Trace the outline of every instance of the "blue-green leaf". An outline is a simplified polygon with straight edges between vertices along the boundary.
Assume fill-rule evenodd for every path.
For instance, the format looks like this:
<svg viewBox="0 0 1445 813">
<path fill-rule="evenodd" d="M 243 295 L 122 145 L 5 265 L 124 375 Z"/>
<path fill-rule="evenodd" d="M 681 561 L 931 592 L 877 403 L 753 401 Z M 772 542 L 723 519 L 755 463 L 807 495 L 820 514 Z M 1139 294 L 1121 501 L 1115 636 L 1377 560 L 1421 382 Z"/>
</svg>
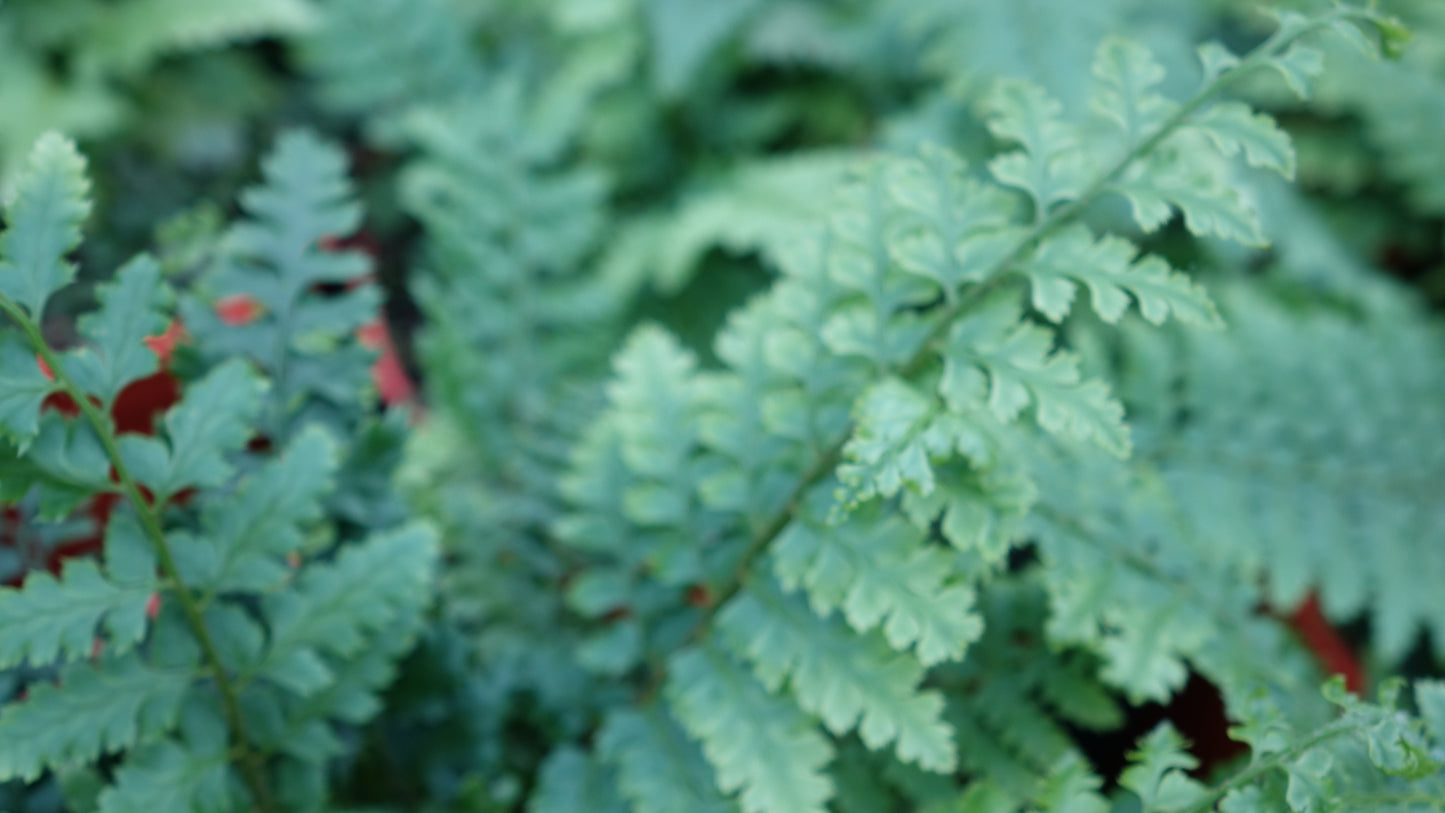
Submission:
<svg viewBox="0 0 1445 813">
<path fill-rule="evenodd" d="M 769 580 L 743 591 L 721 609 L 716 623 L 734 650 L 747 659 L 770 691 L 778 691 L 785 681 L 802 709 L 820 717 L 832 734 L 842 735 L 856 728 L 866 746 L 877 751 L 894 743 L 900 759 L 930 771 L 949 774 L 957 767 L 951 728 L 942 721 L 943 699 L 936 691 L 919 689 L 925 668 L 917 659 L 891 650 L 878 635 L 859 635 L 835 618 L 822 619 L 795 595 L 785 595 Z"/>
<path fill-rule="evenodd" d="M 62 657 L 82 659 L 90 655 L 103 621 L 111 634 L 118 649 L 128 648 L 141 638 L 144 632 L 144 612 L 147 601 L 156 588 L 153 574 L 151 580 L 118 584 L 105 576 L 95 561 L 86 559 L 70 559 L 58 579 L 43 571 L 32 572 L 21 589 L 0 588 L 0 668 L 9 668 L 27 661 L 35 667 L 44 666 Z M 116 534 L 127 532 L 118 528 Z"/>
<path fill-rule="evenodd" d="M 1118 456 L 1126 456 L 1131 446 L 1128 431 L 1123 422 L 1123 409 L 1102 381 L 1082 378 L 1075 356 L 1053 349 L 1053 333 L 1022 321 L 1018 307 L 1006 299 L 995 299 L 989 304 L 954 323 L 943 351 L 945 373 L 940 388 L 945 398 L 963 403 L 976 396 L 971 377 L 981 372 L 988 378 L 988 405 L 1000 421 L 1012 421 L 1026 408 L 1032 406 L 1039 425 L 1053 433 L 1094 442 Z"/>
<path fill-rule="evenodd" d="M 1173 270 L 1161 259 L 1151 256 L 1137 258 L 1138 249 L 1125 239 L 1109 236 L 1095 239 L 1084 226 L 1068 229 L 1044 242 L 1018 269 L 1030 279 L 1033 306 L 1054 322 L 1061 322 L 1071 309 L 1077 282 L 1088 288 L 1093 309 L 1105 322 L 1116 323 L 1127 308 L 1131 294 L 1137 302 L 1141 313 L 1151 323 L 1160 324 L 1171 315 L 1187 323 L 1217 327 L 1223 326 L 1214 304 L 1205 291 L 1186 276 Z"/>
<path fill-rule="evenodd" d="M 822 770 L 832 757 L 833 750 L 827 740 L 795 706 L 767 691 L 754 677 L 725 655 L 713 650 L 693 647 L 679 651 L 670 658 L 666 692 L 680 724 L 702 744 L 703 751 L 716 772 L 716 784 L 724 793 L 738 793 L 738 800 L 745 813 L 823 813 L 834 789 Z"/>
<path fill-rule="evenodd" d="M 644 711 L 621 709 L 610 714 L 597 735 L 597 749 L 603 758 L 617 766 L 616 786 L 623 796 L 632 803 L 634 813 L 672 813 L 676 811 L 703 813 L 726 813 L 737 810 L 736 806 L 723 798 L 717 789 L 712 770 L 695 741 L 691 741 L 676 723 L 657 707 Z"/>
<path fill-rule="evenodd" d="M 121 437 L 122 452 L 136 477 L 149 487 L 160 501 L 188 487 L 214 487 L 225 483 L 233 472 L 226 456 L 243 447 L 251 437 L 252 425 L 261 405 L 261 397 L 267 385 L 243 360 L 233 360 L 214 369 L 184 393 L 182 401 L 165 415 L 164 422 L 168 442 L 143 436 L 127 435 Z"/>
<path fill-rule="evenodd" d="M 64 258 L 80 243 L 80 227 L 90 211 L 89 182 L 86 177 L 86 162 L 69 139 L 52 132 L 41 137 L 35 145 L 17 184 L 15 198 L 5 211 L 7 229 L 0 237 L 0 293 L 25 306 L 33 319 L 39 320 L 50 296 L 73 279 L 76 268 Z"/>
<path fill-rule="evenodd" d="M 149 256 L 139 255 L 119 270 L 114 282 L 98 287 L 99 309 L 80 318 L 78 324 L 83 335 L 91 342 L 90 346 L 68 355 L 65 362 L 65 369 L 82 389 L 99 398 L 103 409 L 108 409 L 121 390 L 130 382 L 154 373 L 158 366 L 156 354 L 143 342 L 146 337 L 162 333 L 169 323 L 162 310 L 170 301 L 170 290 L 162 283 L 159 265 Z"/>
<path fill-rule="evenodd" d="M 39 431 L 40 408 L 45 399 L 55 387 L 54 383 L 44 375 L 37 363 L 34 351 L 9 336 L 0 338 L 0 434 L 12 438 L 24 447 Z"/>
<path fill-rule="evenodd" d="M 0 713 L 0 781 L 16 778 L 33 779 L 45 768 L 95 760 L 103 753 L 125 749 L 167 730 L 174 722 L 193 676 L 187 671 L 165 671 L 147 666 L 134 654 L 92 666 L 83 662 L 63 669 L 58 686 L 39 684 L 33 687 L 26 701 L 7 706 Z"/>
<path fill-rule="evenodd" d="M 269 648 L 258 672 L 303 696 L 324 688 L 334 677 L 321 655 L 353 656 L 366 642 L 367 633 L 382 628 L 400 616 L 424 606 L 431 600 L 431 586 L 439 553 L 435 533 L 425 525 L 412 525 L 346 548 L 333 562 L 308 566 L 293 589 L 267 596 L 264 604 L 270 628 Z"/>
</svg>

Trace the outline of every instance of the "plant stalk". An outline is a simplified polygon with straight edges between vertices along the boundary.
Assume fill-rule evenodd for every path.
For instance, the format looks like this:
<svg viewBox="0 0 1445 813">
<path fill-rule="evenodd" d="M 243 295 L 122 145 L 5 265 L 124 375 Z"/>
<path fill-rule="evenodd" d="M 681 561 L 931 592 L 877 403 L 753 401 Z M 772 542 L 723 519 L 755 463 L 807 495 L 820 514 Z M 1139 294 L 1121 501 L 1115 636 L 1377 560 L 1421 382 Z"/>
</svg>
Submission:
<svg viewBox="0 0 1445 813">
<path fill-rule="evenodd" d="M 993 264 L 984 275 L 984 280 L 943 306 L 933 327 L 914 354 L 897 372 L 906 377 L 920 372 L 932 359 L 932 348 L 959 317 L 1009 281 L 1008 272 L 1051 234 L 1079 218 L 1088 208 L 1107 192 L 1110 186 L 1141 159 L 1149 155 L 1212 100 L 1235 83 L 1240 77 L 1279 55 L 1303 37 L 1343 19 L 1371 18 L 1370 12 L 1354 9 L 1341 9 L 1293 32 L 1277 32 L 1237 63 L 1219 74 L 1171 115 L 1152 134 L 1134 146 L 1075 197 L 1038 220 L 1007 255 Z M 834 470 L 853 431 L 851 427 L 827 447 L 793 486 L 781 508 L 752 535 L 733 576 L 698 620 L 688 638 L 694 640 L 704 637 L 717 610 L 744 587 L 754 559 L 769 547 L 792 520 L 804 495 Z M 664 676 L 657 669 L 642 696 L 654 696 Z"/>
<path fill-rule="evenodd" d="M 111 421 L 91 401 L 89 396 L 68 376 L 58 355 L 49 346 L 37 324 L 15 301 L 0 293 L 0 309 L 19 326 L 34 349 L 51 371 L 59 388 L 73 400 L 98 437 L 115 472 L 121 491 L 135 509 L 158 561 L 163 576 L 174 585 L 174 592 L 187 624 L 200 648 L 208 670 L 213 677 L 238 757 L 237 762 L 259 813 L 276 813 L 258 754 L 251 748 L 237 692 L 226 671 L 217 646 L 207 627 L 199 604 L 181 579 L 174 556 L 166 539 L 158 509 L 146 500 L 139 484 L 130 473 L 121 454 Z"/>
</svg>

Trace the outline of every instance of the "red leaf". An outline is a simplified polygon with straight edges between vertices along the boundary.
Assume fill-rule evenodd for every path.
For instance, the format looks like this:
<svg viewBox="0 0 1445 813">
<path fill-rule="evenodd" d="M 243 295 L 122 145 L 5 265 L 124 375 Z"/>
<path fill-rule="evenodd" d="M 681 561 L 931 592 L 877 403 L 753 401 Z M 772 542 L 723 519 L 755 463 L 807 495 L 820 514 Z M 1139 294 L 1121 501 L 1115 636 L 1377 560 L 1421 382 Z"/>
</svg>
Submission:
<svg viewBox="0 0 1445 813">
<path fill-rule="evenodd" d="M 1290 624 L 1299 634 L 1325 671 L 1344 676 L 1347 689 L 1358 694 L 1364 690 L 1366 682 L 1365 671 L 1356 653 L 1324 616 L 1320 608 L 1316 595 L 1312 593 L 1291 615 Z"/>
<path fill-rule="evenodd" d="M 233 294 L 221 298 L 214 304 L 214 310 L 220 320 L 225 324 L 231 326 L 242 326 L 256 321 L 263 314 L 263 307 L 253 298 L 244 294 Z"/>
<path fill-rule="evenodd" d="M 169 365 L 177 345 L 186 339 L 186 334 L 184 326 L 179 319 L 173 319 L 166 331 L 160 334 L 143 339 L 148 348 L 157 355 L 161 365 L 165 367 Z"/>
<path fill-rule="evenodd" d="M 415 386 L 406 372 L 389 334 L 389 330 L 384 319 L 379 318 L 357 330 L 358 341 L 365 347 L 378 350 L 380 354 L 372 367 L 372 378 L 384 404 L 393 405 L 412 403 L 416 398 Z"/>
<path fill-rule="evenodd" d="M 153 434 L 156 417 L 163 413 L 180 400 L 180 385 L 176 378 L 166 371 L 160 371 L 150 376 L 131 382 L 118 395 L 112 409 L 112 416 L 119 433 Z"/>
</svg>

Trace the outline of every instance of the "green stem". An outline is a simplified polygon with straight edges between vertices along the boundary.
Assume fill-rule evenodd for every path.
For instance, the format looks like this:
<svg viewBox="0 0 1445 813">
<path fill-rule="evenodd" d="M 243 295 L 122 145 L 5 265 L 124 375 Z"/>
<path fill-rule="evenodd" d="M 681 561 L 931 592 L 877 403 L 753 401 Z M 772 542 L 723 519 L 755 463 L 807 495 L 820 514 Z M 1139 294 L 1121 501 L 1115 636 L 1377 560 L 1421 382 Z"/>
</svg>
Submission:
<svg viewBox="0 0 1445 813">
<path fill-rule="evenodd" d="M 275 810 L 258 756 L 250 746 L 237 692 L 231 682 L 196 599 L 183 582 L 164 531 L 158 510 L 144 496 L 139 484 L 130 473 L 122 455 L 111 422 L 68 375 L 58 355 L 48 346 L 39 327 L 15 301 L 0 293 L 0 309 L 19 326 L 36 352 L 53 374 L 55 383 L 73 400 L 98 437 L 115 472 L 121 491 L 134 508 L 146 533 L 165 579 L 174 585 L 174 594 L 216 685 L 243 776 L 253 795 L 257 810 L 268 813 Z"/>
<path fill-rule="evenodd" d="M 1150 154 L 1214 98 L 1234 84 L 1241 76 L 1277 57 L 1301 38 L 1343 19 L 1372 17 L 1369 12 L 1344 8 L 1292 32 L 1277 32 L 1237 64 L 1224 71 L 1192 97 L 1148 137 L 1136 145 L 1100 175 L 1075 198 L 1044 216 L 1019 240 L 1014 249 L 987 270 L 981 282 L 943 306 L 932 329 L 911 358 L 899 368 L 904 378 L 918 373 L 933 359 L 932 346 L 944 337 L 955 320 L 1009 281 L 1008 272 L 1026 257 L 1049 235 L 1078 219 L 1094 203 L 1134 164 Z M 754 559 L 767 549 L 792 520 L 804 495 L 834 470 L 853 431 L 851 427 L 827 447 L 794 485 L 782 507 L 753 533 L 733 576 L 698 620 L 688 638 L 697 639 L 704 636 L 717 610 L 744 587 Z M 652 681 L 644 691 L 644 698 L 654 695 L 663 676 L 655 669 Z"/>
<path fill-rule="evenodd" d="M 1170 813 L 1204 813 L 1213 809 L 1216 804 L 1232 791 L 1245 786 L 1271 771 L 1282 768 L 1289 761 L 1326 742 L 1355 730 L 1358 726 L 1349 719 L 1343 719 L 1325 726 L 1306 739 L 1282 751 L 1273 754 L 1255 763 L 1191 803 L 1165 812 Z"/>
</svg>

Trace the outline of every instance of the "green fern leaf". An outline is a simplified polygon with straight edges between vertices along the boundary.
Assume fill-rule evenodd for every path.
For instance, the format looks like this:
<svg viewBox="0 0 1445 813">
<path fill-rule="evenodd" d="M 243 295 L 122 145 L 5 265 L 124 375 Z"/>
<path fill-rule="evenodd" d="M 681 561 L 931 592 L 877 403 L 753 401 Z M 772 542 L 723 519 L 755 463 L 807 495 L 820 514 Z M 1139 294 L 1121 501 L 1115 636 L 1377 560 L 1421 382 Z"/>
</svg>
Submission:
<svg viewBox="0 0 1445 813">
<path fill-rule="evenodd" d="M 1187 776 L 1187 772 L 1197 766 L 1197 760 L 1184 750 L 1185 742 L 1168 722 L 1157 727 L 1141 741 L 1139 749 L 1130 756 L 1134 763 L 1120 775 L 1120 784 L 1134 792 L 1140 799 L 1144 813 L 1152 813 L 1183 808 L 1203 796 L 1204 786 Z"/>
<path fill-rule="evenodd" d="M 1313 585 L 1318 587 L 1325 613 L 1341 620 L 1368 611 L 1373 617 L 1372 645 L 1387 659 L 1403 657 L 1424 625 L 1439 649 L 1443 626 L 1432 586 L 1441 576 L 1430 551 L 1438 506 L 1427 496 L 1440 476 L 1440 432 L 1445 420 L 1435 393 L 1445 387 L 1439 368 L 1427 362 L 1439 341 L 1438 329 L 1410 314 L 1395 313 L 1363 323 L 1320 311 L 1301 314 L 1245 289 L 1227 289 L 1221 299 L 1233 328 L 1222 334 L 1190 333 L 1158 362 L 1182 373 L 1174 394 L 1137 418 L 1142 436 L 1151 439 L 1143 449 L 1156 462 L 1188 534 L 1218 547 L 1252 571 L 1268 573 L 1268 598 L 1274 606 L 1295 607 Z M 1125 346 L 1129 362 L 1160 351 L 1152 337 L 1131 337 Z M 1165 433 L 1186 410 L 1190 416 L 1183 433 Z M 1346 381 L 1370 380 L 1368 395 Z"/>
<path fill-rule="evenodd" d="M 928 494 L 909 492 L 904 495 L 902 510 L 919 530 L 931 530 L 936 522 L 944 537 L 961 552 L 978 557 L 985 566 L 991 567 L 1003 562 L 1014 542 L 1022 536 L 1022 521 L 1038 498 L 1037 487 L 1032 478 L 1019 470 L 1002 466 L 974 468 L 958 461 L 937 467 L 935 472 L 937 489 Z"/>
<path fill-rule="evenodd" d="M 40 410 L 45 398 L 55 389 L 55 384 L 44 375 L 36 361 L 34 352 L 16 339 L 7 336 L 0 340 L 0 433 L 21 444 L 23 450 L 39 431 Z"/>
<path fill-rule="evenodd" d="M 1087 287 L 1094 311 L 1106 322 L 1114 323 L 1122 316 L 1132 295 L 1137 302 L 1141 313 L 1150 323 L 1161 324 L 1172 314 L 1182 322 L 1213 327 L 1223 326 L 1214 304 L 1205 291 L 1184 275 L 1173 271 L 1164 261 L 1154 257 L 1136 258 L 1137 248 L 1128 241 L 1114 237 L 1094 238 L 1085 227 L 1073 227 L 1044 242 L 1031 257 L 1020 264 L 1020 271 L 1030 279 L 1033 306 L 1055 323 L 1069 314 L 1078 282 Z"/>
<path fill-rule="evenodd" d="M 1021 237 L 1016 228 L 1008 228 L 1012 207 L 1007 195 L 996 187 L 964 178 L 965 164 L 949 151 L 929 146 L 915 158 L 894 162 L 889 171 L 889 192 L 906 215 L 891 249 L 905 269 L 934 281 L 950 297 L 966 282 L 983 282 L 982 272 L 999 262 Z"/>
<path fill-rule="evenodd" d="M 94 494 L 112 491 L 115 486 L 107 474 L 109 460 L 94 429 L 86 422 L 69 420 L 54 412 L 44 412 L 40 417 L 38 433 L 23 454 L 7 460 L 0 466 L 7 476 L 0 479 L 0 492 L 8 499 L 19 500 L 29 492 L 27 485 L 34 485 L 39 495 L 40 520 L 57 521 L 65 518 L 83 501 Z"/>
<path fill-rule="evenodd" d="M 1172 165 L 1134 172 L 1133 176 L 1115 183 L 1112 188 L 1130 201 L 1136 221 L 1146 231 L 1155 231 L 1170 219 L 1175 208 L 1182 212 L 1189 231 L 1200 236 L 1212 235 L 1253 247 L 1264 247 L 1267 243 L 1255 212 L 1233 187 L 1208 166 L 1208 158 L 1200 157 L 1192 160 L 1182 160 Z M 1195 145 L 1180 144 L 1175 146 L 1181 155 L 1208 156 Z M 1176 140 L 1184 141 L 1187 133 L 1181 132 Z"/>
<path fill-rule="evenodd" d="M 1091 99 L 1094 109 L 1115 125 L 1123 134 L 1122 149 L 1131 150 L 1161 128 L 1178 107 L 1155 89 L 1165 78 L 1165 69 L 1156 62 L 1148 49 L 1130 40 L 1114 36 L 1100 45 L 1092 70 L 1099 83 Z"/>
<path fill-rule="evenodd" d="M 0 713 L 0 781 L 14 778 L 33 779 L 45 768 L 96 760 L 102 753 L 122 750 L 159 734 L 174 724 L 193 677 L 188 671 L 164 671 L 146 666 L 135 654 L 107 660 L 96 666 L 83 663 L 68 666 L 61 672 L 59 686 L 36 685 L 24 702 L 6 706 Z"/>
<path fill-rule="evenodd" d="M 331 491 L 338 461 L 338 446 L 324 430 L 311 426 L 300 433 L 281 454 L 244 480 L 236 494 L 227 495 L 225 499 L 207 503 L 202 515 L 202 535 L 177 548 L 176 556 L 189 584 L 208 591 L 267 590 L 284 581 L 291 569 L 283 562 L 286 555 L 303 547 L 302 525 L 320 518 L 322 498 Z"/>
<path fill-rule="evenodd" d="M 86 162 L 70 140 L 50 132 L 36 142 L 16 186 L 15 197 L 5 210 L 7 230 L 0 237 L 0 291 L 27 309 L 32 318 L 39 320 L 51 295 L 74 279 L 75 267 L 64 258 L 80 243 L 80 226 L 90 212 L 89 182 L 86 176 Z"/>
<path fill-rule="evenodd" d="M 1281 75 L 1291 90 L 1301 99 L 1307 98 L 1312 94 L 1314 79 L 1323 71 L 1324 63 L 1323 54 L 1317 48 L 1300 45 L 1295 45 L 1277 58 L 1270 60 L 1267 64 Z"/>
<path fill-rule="evenodd" d="M 571 813 L 582 810 L 595 811 L 599 813 L 628 813 L 633 810 L 649 813 L 652 808 L 648 808 L 635 796 L 632 803 L 638 807 L 631 807 L 619 797 L 616 777 L 593 757 L 575 747 L 561 747 L 553 751 L 542 765 L 535 790 L 531 796 L 527 808 L 528 813 Z M 667 810 L 687 810 L 691 808 L 657 808 Z"/>
<path fill-rule="evenodd" d="M 615 412 L 620 454 L 631 473 L 621 497 L 624 515 L 640 527 L 651 530 L 642 545 L 625 535 L 612 541 L 614 545 L 633 548 L 625 555 L 647 561 L 655 576 L 666 583 L 693 583 L 704 577 L 694 530 L 700 529 L 701 507 L 695 493 L 701 481 L 697 418 L 699 407 L 694 356 L 681 348 L 671 335 L 652 325 L 636 330 L 614 362 L 619 378 L 608 390 Z"/>
<path fill-rule="evenodd" d="M 703 813 L 727 813 L 738 809 L 718 793 L 712 771 L 695 742 L 689 740 L 676 723 L 656 708 L 642 711 L 618 710 L 611 713 L 598 734 L 597 746 L 600 757 L 617 766 L 617 789 L 631 802 L 634 813 L 671 813 L 676 810 Z"/>
<path fill-rule="evenodd" d="M 1034 201 L 1036 217 L 1041 218 L 1056 203 L 1074 198 L 1082 191 L 1084 173 L 1087 167 L 1081 148 L 1080 133 L 1062 120 L 1063 107 L 1041 89 L 1027 82 L 1018 80 L 1000 80 L 985 100 L 987 124 L 997 138 L 1020 145 L 1023 150 L 999 155 L 989 163 L 989 170 L 1000 183 L 1027 192 Z"/>
<path fill-rule="evenodd" d="M 368 256 L 357 249 L 329 250 L 325 243 L 354 234 L 363 215 L 347 176 L 346 153 L 304 130 L 284 133 L 262 163 L 264 182 L 241 193 L 241 205 L 248 217 L 227 230 L 217 258 L 200 276 L 194 294 L 181 299 L 181 318 L 205 355 L 217 363 L 233 357 L 248 358 L 275 379 L 261 430 L 278 439 L 291 435 L 291 417 L 316 400 L 355 410 L 370 380 L 368 370 L 373 354 L 357 345 L 356 329 L 377 317 L 380 296 L 376 286 L 360 284 L 371 269 Z M 230 296 L 245 296 L 259 311 L 254 320 L 240 325 L 225 324 L 216 312 L 216 302 Z M 341 286 L 346 290 L 333 294 L 319 292 L 318 286 Z"/>
<path fill-rule="evenodd" d="M 930 457 L 952 451 L 952 438 L 933 429 L 938 409 L 934 402 L 901 380 L 889 378 L 875 384 L 860 398 L 855 413 L 856 429 L 844 449 L 847 460 L 839 469 L 839 477 L 849 487 L 853 501 L 860 501 L 874 496 L 893 497 L 905 488 L 923 495 L 929 495 L 934 489 L 935 477 Z"/>
<path fill-rule="evenodd" d="M 117 653 L 129 648 L 144 636 L 146 604 L 157 588 L 153 565 L 149 574 L 144 574 L 144 566 L 123 571 L 128 578 L 119 583 L 103 573 L 95 561 L 81 559 L 69 560 L 58 578 L 44 572 L 33 572 L 20 589 L 0 588 L 0 668 L 10 668 L 27 661 L 36 668 L 63 658 L 86 658 L 92 652 L 98 632 L 103 624 Z M 109 549 L 146 544 L 134 522 L 117 516 L 108 532 Z"/>
<path fill-rule="evenodd" d="M 236 809 L 239 802 L 233 789 L 234 782 L 225 741 L 210 743 L 210 747 L 201 749 L 190 743 L 184 745 L 169 740 L 136 749 L 116 772 L 115 782 L 99 796 L 99 813 L 154 813 L 161 810 L 197 813 L 222 813 Z"/>
<path fill-rule="evenodd" d="M 820 618 L 795 596 L 784 595 L 774 584 L 754 584 L 722 608 L 717 619 L 718 627 L 735 651 L 747 658 L 766 687 L 776 693 L 786 680 L 802 709 L 818 716 L 835 736 L 857 729 L 865 745 L 877 751 L 895 742 L 899 758 L 930 771 L 949 774 L 956 766 L 951 730 L 940 718 L 944 702 L 936 692 L 918 690 L 925 669 L 917 660 L 892 652 L 879 637 L 860 637 L 837 621 Z"/>
<path fill-rule="evenodd" d="M 1032 405 L 1040 426 L 1052 433 L 1094 442 L 1116 455 L 1127 456 L 1131 446 L 1121 407 L 1101 381 L 1082 379 L 1076 358 L 1066 352 L 1053 350 L 1054 336 L 1048 331 L 1022 322 L 1018 307 L 1007 299 L 995 299 L 988 305 L 958 320 L 952 327 L 943 353 L 946 369 L 940 388 L 944 398 L 963 405 L 975 396 L 974 376 L 984 374 L 988 381 L 988 405 L 1000 421 L 1013 421 L 1023 409 Z"/>
<path fill-rule="evenodd" d="M 888 189 L 887 162 L 873 160 L 840 190 L 834 213 L 827 255 L 823 259 L 834 281 L 850 294 L 846 303 L 835 309 L 824 325 L 822 336 L 828 348 L 838 355 L 864 357 L 883 370 L 900 366 L 914 354 L 927 333 L 927 327 L 914 310 L 937 298 L 940 292 L 936 284 L 920 275 L 899 269 L 890 249 L 896 206 Z"/>
<path fill-rule="evenodd" d="M 716 785 L 725 793 L 738 793 L 738 800 L 745 813 L 823 813 L 834 790 L 822 770 L 832 757 L 832 746 L 794 706 L 766 691 L 747 671 L 725 656 L 711 649 L 689 648 L 678 651 L 669 661 L 667 694 L 678 720 L 691 736 L 700 741 L 705 755 L 716 771 Z"/>
<path fill-rule="evenodd" d="M 356 231 L 362 215 L 359 205 L 350 200 L 346 154 L 305 131 L 292 131 L 282 135 L 263 165 L 264 184 L 241 193 L 241 204 L 251 219 L 235 227 L 228 236 L 228 247 L 241 257 L 267 263 L 281 278 L 279 287 L 259 297 L 263 307 L 281 314 L 309 287 L 321 283 L 347 284 L 368 271 L 364 256 L 354 252 L 325 252 L 316 243 L 324 237 L 344 237 Z"/>
<path fill-rule="evenodd" d="M 169 304 L 170 291 L 161 281 L 160 268 L 152 258 L 141 254 L 118 270 L 114 282 L 99 287 L 97 291 L 101 309 L 79 318 L 79 328 L 92 345 L 67 355 L 64 362 L 65 369 L 81 389 L 99 398 L 103 409 L 109 410 L 120 390 L 132 381 L 152 374 L 159 367 L 156 355 L 143 341 L 146 337 L 161 334 L 169 322 L 162 310 Z"/>
<path fill-rule="evenodd" d="M 244 361 L 234 360 L 214 369 L 185 392 L 183 400 L 166 414 L 164 421 L 168 443 L 148 436 L 126 435 L 121 437 L 121 451 L 134 475 L 162 501 L 188 487 L 211 487 L 223 485 L 233 472 L 225 456 L 242 448 L 251 437 L 252 425 L 261 408 L 261 399 L 267 385 Z"/>
<path fill-rule="evenodd" d="M 880 627 L 894 649 L 912 649 L 925 666 L 961 657 L 969 644 L 977 638 L 983 626 L 972 609 L 973 592 L 965 585 L 949 583 L 950 558 L 943 550 L 923 545 L 924 535 L 899 517 L 874 516 L 869 508 L 852 513 L 836 527 L 800 518 L 791 523 L 773 546 L 774 570 L 785 589 L 805 588 L 814 610 L 823 616 L 839 608 L 850 626 L 862 633 Z"/>
<path fill-rule="evenodd" d="M 1207 134 L 1222 154 L 1231 157 L 1242 153 L 1250 165 L 1275 172 L 1288 179 L 1294 179 L 1296 168 L 1296 155 L 1289 135 L 1282 130 L 1270 116 L 1254 112 L 1248 105 L 1236 102 L 1225 102 L 1216 105 L 1193 119 L 1188 126 Z"/>
<path fill-rule="evenodd" d="M 369 633 L 367 642 L 358 654 L 345 659 L 327 658 L 324 664 L 332 677 L 325 687 L 297 702 L 282 704 L 285 723 L 272 731 L 254 733 L 259 744 L 271 747 L 302 762 L 324 765 L 327 761 L 347 753 L 347 744 L 336 726 L 337 722 L 358 726 L 371 721 L 382 709 L 382 691 L 395 677 L 398 660 L 413 647 L 426 615 L 417 609 L 403 612 L 387 626 Z M 267 693 L 262 703 L 274 700 L 275 695 Z M 257 690 L 250 696 L 255 699 L 263 690 Z"/>
<path fill-rule="evenodd" d="M 325 688 L 336 677 L 321 655 L 354 656 L 367 641 L 367 633 L 383 628 L 401 614 L 417 610 L 429 601 L 429 592 L 438 553 L 436 536 L 427 526 L 413 525 L 346 548 L 331 564 L 315 564 L 306 570 L 294 590 L 273 594 L 265 602 L 266 615 L 271 621 L 269 646 L 257 672 L 303 697 Z"/>
<path fill-rule="evenodd" d="M 642 5 L 654 54 L 653 67 L 654 79 L 664 96 L 675 97 L 685 89 L 710 55 L 738 29 L 763 4 L 757 0 L 736 0 L 721 5 L 699 0 L 644 0 Z"/>
</svg>

